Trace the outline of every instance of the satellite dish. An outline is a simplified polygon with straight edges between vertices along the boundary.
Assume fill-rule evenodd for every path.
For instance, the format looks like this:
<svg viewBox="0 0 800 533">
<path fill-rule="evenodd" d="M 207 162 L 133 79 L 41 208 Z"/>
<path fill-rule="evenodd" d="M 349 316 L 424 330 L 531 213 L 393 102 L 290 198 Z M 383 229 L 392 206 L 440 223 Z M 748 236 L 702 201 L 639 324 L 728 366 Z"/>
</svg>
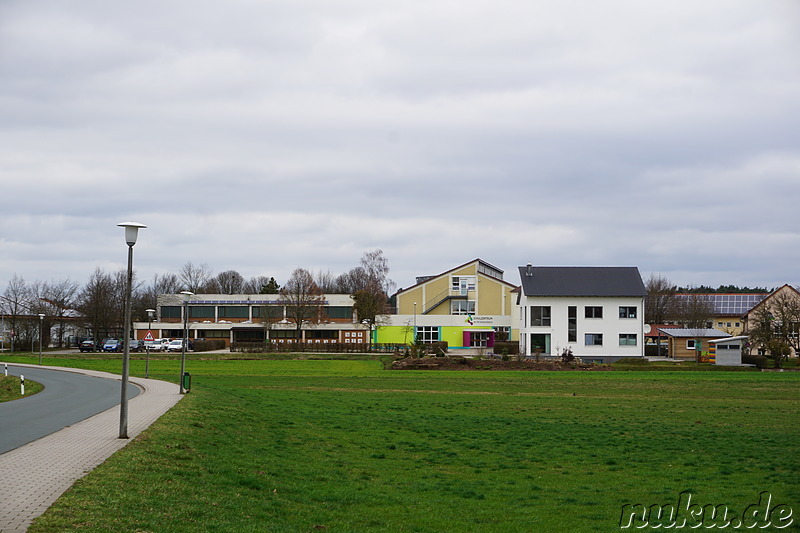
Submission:
<svg viewBox="0 0 800 533">
<path fill-rule="evenodd" d="M 651 327 L 649 324 L 644 324 L 644 328 L 643 326 L 644 332 L 645 334 L 649 334 L 650 333 L 652 328 Z"/>
</svg>

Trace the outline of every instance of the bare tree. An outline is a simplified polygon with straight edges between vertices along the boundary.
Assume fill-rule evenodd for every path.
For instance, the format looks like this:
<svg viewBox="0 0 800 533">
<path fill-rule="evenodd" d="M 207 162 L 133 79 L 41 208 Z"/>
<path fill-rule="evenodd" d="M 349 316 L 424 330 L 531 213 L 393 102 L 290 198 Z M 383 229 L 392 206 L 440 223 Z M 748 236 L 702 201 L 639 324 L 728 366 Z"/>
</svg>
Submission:
<svg viewBox="0 0 800 533">
<path fill-rule="evenodd" d="M 244 282 L 243 291 L 244 294 L 278 294 L 280 287 L 275 280 L 274 277 L 260 276 L 255 276 Z"/>
<path fill-rule="evenodd" d="M 318 288 L 324 293 L 337 293 L 336 281 L 336 277 L 329 271 L 325 272 L 321 271 L 314 275 L 314 280 Z"/>
<path fill-rule="evenodd" d="M 209 281 L 205 292 L 223 294 L 243 294 L 245 283 L 244 277 L 238 272 L 234 270 L 226 270 L 228 271 L 221 272 Z"/>
<path fill-rule="evenodd" d="M 286 307 L 287 318 L 295 324 L 298 341 L 301 337 L 303 323 L 316 324 L 320 322 L 321 316 L 321 308 L 324 302 L 324 296 L 322 291 L 315 282 L 311 273 L 305 269 L 297 268 L 293 272 L 289 279 L 280 291 L 281 298 Z"/>
<path fill-rule="evenodd" d="M 56 325 L 56 345 L 63 348 L 65 334 L 67 327 L 67 319 L 71 317 L 79 287 L 78 283 L 69 279 L 59 280 L 46 285 L 44 300 L 48 305 L 47 315 L 52 318 Z"/>
<path fill-rule="evenodd" d="M 673 319 L 672 314 L 675 304 L 676 286 L 663 276 L 655 274 L 651 274 L 646 281 L 645 284 L 648 294 L 645 300 L 645 321 L 650 324 L 663 324 L 667 321 Z"/>
<path fill-rule="evenodd" d="M 348 294 L 352 295 L 365 288 L 368 280 L 367 274 L 363 268 L 358 266 L 341 275 L 336 278 L 336 287 L 334 293 L 341 294 Z"/>
<path fill-rule="evenodd" d="M 97 267 L 91 275 L 78 297 L 77 308 L 81 313 L 86 321 L 85 325 L 91 332 L 96 342 L 106 336 L 118 332 L 118 326 L 121 322 L 118 306 L 114 304 L 116 298 L 113 277 Z"/>
<path fill-rule="evenodd" d="M 9 282 L 3 294 L 1 301 L 3 313 L 8 319 L 6 326 L 10 332 L 11 338 L 11 351 L 13 352 L 15 348 L 15 341 L 19 334 L 21 325 L 26 314 L 30 314 L 28 307 L 29 290 L 24 279 L 15 273 Z"/>
<path fill-rule="evenodd" d="M 389 307 L 387 292 L 393 288 L 394 284 L 388 277 L 389 268 L 388 261 L 383 255 L 380 249 L 363 253 L 361 263 L 356 272 L 364 276 L 359 279 L 353 279 L 355 285 L 361 286 L 351 295 L 359 320 L 368 323 L 371 329 L 388 315 Z"/>
<path fill-rule="evenodd" d="M 769 308 L 774 318 L 774 323 L 775 337 L 780 340 L 783 344 L 791 348 L 795 354 L 800 353 L 800 295 L 796 292 L 785 291 L 777 294 L 769 301 Z"/>
<path fill-rule="evenodd" d="M 364 271 L 368 281 L 377 285 L 384 293 L 388 294 L 393 291 L 395 284 L 388 276 L 389 269 L 388 260 L 383 254 L 381 248 L 376 250 L 365 252 L 360 261 L 360 266 Z"/>
<path fill-rule="evenodd" d="M 697 362 L 700 362 L 702 354 L 702 337 L 705 330 L 709 328 L 713 317 L 715 309 L 712 301 L 707 295 L 703 294 L 690 293 L 675 299 L 675 318 L 682 326 L 690 330 L 690 333 L 695 336 L 695 358 Z"/>
<path fill-rule="evenodd" d="M 149 308 L 155 309 L 157 306 L 157 301 L 158 295 L 167 294 L 178 294 L 182 289 L 182 284 L 177 274 L 171 273 L 160 275 L 155 273 L 150 284 L 145 286 L 141 290 L 141 300 L 137 304 L 145 310 Z"/>
<path fill-rule="evenodd" d="M 211 278 L 213 271 L 211 267 L 204 263 L 199 265 L 195 265 L 190 261 L 183 265 L 179 271 L 178 276 L 182 284 L 184 289 L 196 293 L 200 293 L 204 292 Z"/>
</svg>

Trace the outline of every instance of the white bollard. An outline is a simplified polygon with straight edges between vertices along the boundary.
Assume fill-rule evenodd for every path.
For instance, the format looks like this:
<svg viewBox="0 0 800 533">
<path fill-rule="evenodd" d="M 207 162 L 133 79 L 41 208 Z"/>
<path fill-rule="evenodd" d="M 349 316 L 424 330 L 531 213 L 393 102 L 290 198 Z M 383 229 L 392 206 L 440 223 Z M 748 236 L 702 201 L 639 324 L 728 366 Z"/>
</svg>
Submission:
<svg viewBox="0 0 800 533">
<path fill-rule="evenodd" d="M 8 374 L 8 368 L 7 364 L 4 363 L 4 374 L 7 378 Z"/>
<path fill-rule="evenodd" d="M 24 375 L 22 375 L 20 376 L 21 384 L 21 395 L 24 396 L 25 394 L 25 386 Z"/>
</svg>

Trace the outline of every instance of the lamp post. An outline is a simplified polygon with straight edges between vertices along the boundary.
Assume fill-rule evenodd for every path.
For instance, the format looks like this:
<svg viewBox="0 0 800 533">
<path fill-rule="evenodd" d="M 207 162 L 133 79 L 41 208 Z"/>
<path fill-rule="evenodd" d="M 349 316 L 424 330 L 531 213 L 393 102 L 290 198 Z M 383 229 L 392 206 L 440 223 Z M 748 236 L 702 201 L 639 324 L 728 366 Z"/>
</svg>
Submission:
<svg viewBox="0 0 800 533">
<path fill-rule="evenodd" d="M 133 247 L 136 242 L 139 228 L 146 228 L 146 225 L 135 222 L 124 222 L 117 225 L 125 228 L 125 239 L 128 246 L 127 267 L 127 279 L 125 297 L 124 330 L 122 372 L 121 389 L 120 414 L 119 439 L 128 439 L 128 399 L 127 395 L 129 367 L 130 341 L 131 313 L 131 302 L 133 267 Z"/>
<path fill-rule="evenodd" d="M 182 346 L 181 365 L 179 379 L 179 393 L 184 395 L 186 391 L 183 386 L 183 382 L 185 370 L 185 363 L 186 351 L 188 343 L 188 305 L 189 299 L 195 294 L 189 290 L 179 293 L 184 295 L 183 313 L 184 317 L 184 336 L 182 342 Z"/>
<path fill-rule="evenodd" d="M 417 340 L 417 335 L 416 316 L 417 302 L 413 302 L 414 310 L 414 320 L 413 324 L 414 328 L 413 335 L 413 341 L 415 345 Z"/>
<path fill-rule="evenodd" d="M 149 345 L 146 340 L 145 344 L 146 352 L 146 359 L 145 378 L 149 378 L 149 350 L 150 352 Z M 152 309 L 146 309 L 148 316 L 148 334 L 152 335 L 151 334 L 151 324 L 153 316 L 156 310 Z"/>
<path fill-rule="evenodd" d="M 42 363 L 42 344 L 43 324 L 43 320 L 45 316 L 45 314 L 41 313 L 38 314 L 40 320 L 39 337 L 39 365 L 43 364 Z"/>
</svg>

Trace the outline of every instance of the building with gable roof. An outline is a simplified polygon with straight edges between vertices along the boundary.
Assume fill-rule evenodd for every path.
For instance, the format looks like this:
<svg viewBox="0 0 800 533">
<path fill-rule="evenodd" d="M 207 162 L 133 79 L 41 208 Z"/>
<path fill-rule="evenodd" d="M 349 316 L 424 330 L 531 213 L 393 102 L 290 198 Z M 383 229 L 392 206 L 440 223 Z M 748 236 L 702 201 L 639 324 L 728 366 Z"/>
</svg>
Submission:
<svg viewBox="0 0 800 533">
<path fill-rule="evenodd" d="M 469 353 L 486 349 L 490 351 L 498 340 L 517 340 L 516 332 L 512 326 L 514 322 L 512 318 L 516 310 L 516 299 L 513 292 L 517 287 L 503 279 L 503 271 L 481 259 L 475 259 L 436 275 L 419 276 L 411 287 L 399 290 L 395 293 L 397 313 L 389 316 L 387 321 L 378 327 L 377 338 L 378 343 L 411 344 L 416 339 L 424 343 L 447 342 L 449 349 Z"/>
<path fill-rule="evenodd" d="M 647 294 L 637 267 L 569 267 L 535 266 L 529 265 L 518 268 L 521 281 L 518 305 L 520 352 L 528 356 L 559 357 L 564 349 L 569 349 L 585 362 L 609 363 L 625 357 L 644 357 L 644 300 Z"/>
</svg>

